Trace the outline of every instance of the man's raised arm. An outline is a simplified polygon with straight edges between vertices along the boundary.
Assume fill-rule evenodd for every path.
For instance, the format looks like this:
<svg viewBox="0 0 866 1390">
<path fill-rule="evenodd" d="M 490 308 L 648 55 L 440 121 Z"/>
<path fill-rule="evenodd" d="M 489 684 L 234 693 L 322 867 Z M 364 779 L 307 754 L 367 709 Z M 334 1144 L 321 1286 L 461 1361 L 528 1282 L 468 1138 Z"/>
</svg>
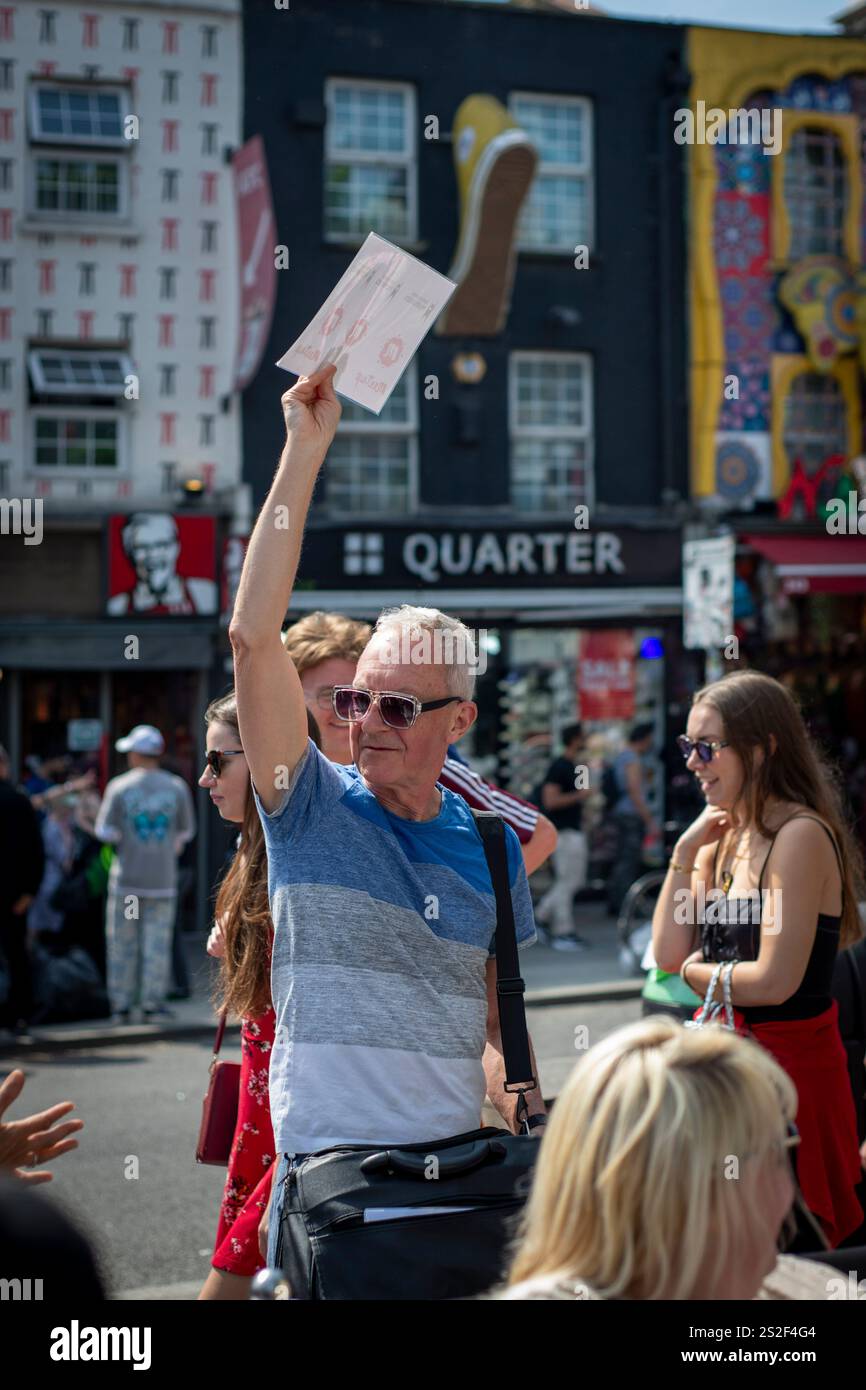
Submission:
<svg viewBox="0 0 866 1390">
<path fill-rule="evenodd" d="M 254 528 L 246 554 L 229 631 L 234 657 L 235 679 L 241 740 L 253 781 L 266 810 L 274 811 L 281 799 L 286 776 L 297 764 L 307 744 L 307 716 L 298 675 L 281 642 L 281 627 L 292 593 L 300 554 L 303 531 L 316 479 L 342 412 L 332 384 L 335 367 L 329 363 L 308 378 L 302 378 L 281 398 L 288 434 L 273 484 Z"/>
</svg>

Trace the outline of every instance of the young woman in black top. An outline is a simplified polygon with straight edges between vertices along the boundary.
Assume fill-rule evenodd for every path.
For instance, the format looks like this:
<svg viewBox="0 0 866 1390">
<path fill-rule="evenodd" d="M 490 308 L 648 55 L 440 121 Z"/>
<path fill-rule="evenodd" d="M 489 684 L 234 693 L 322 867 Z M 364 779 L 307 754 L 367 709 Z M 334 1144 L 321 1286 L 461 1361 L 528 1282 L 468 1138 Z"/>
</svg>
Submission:
<svg viewBox="0 0 866 1390">
<path fill-rule="evenodd" d="M 677 972 L 702 999 L 715 979 L 714 1000 L 722 1002 L 726 985 L 738 1028 L 770 1050 L 794 1081 L 800 1098 L 797 1121 L 801 1136 L 797 1171 L 804 1199 L 834 1247 L 859 1226 L 863 1215 L 854 1190 L 861 1176 L 854 1107 L 830 982 L 837 952 L 863 935 L 857 902 L 863 895 L 862 858 L 846 827 L 832 776 L 823 764 L 789 692 L 779 682 L 753 671 L 734 673 L 696 693 L 680 748 L 705 797 L 706 806 L 676 845 L 654 915 L 652 940 L 659 968 Z"/>
</svg>

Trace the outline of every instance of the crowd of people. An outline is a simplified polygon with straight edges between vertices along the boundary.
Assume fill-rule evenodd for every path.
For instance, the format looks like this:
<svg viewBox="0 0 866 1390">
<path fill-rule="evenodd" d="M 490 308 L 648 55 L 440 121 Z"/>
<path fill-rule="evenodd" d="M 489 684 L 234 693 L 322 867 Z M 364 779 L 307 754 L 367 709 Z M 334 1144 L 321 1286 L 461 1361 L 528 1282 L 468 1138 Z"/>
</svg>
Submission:
<svg viewBox="0 0 866 1390">
<path fill-rule="evenodd" d="M 159 766 L 165 745 L 159 730 L 143 724 L 116 742 L 116 749 L 127 756 L 128 772 L 109 781 L 101 797 L 93 769 L 55 782 L 44 775 L 50 768 L 28 758 L 28 777 L 17 787 L 11 783 L 8 753 L 0 746 L 0 824 L 8 857 L 0 919 L 0 1024 L 19 1038 L 37 1023 L 113 1017 L 116 1022 L 129 1021 L 132 1002 L 139 999 L 145 1019 L 165 1017 L 172 983 L 182 994 L 184 982 L 178 966 L 178 857 L 196 830 L 191 792 L 183 780 Z"/>
<path fill-rule="evenodd" d="M 472 723 L 472 678 L 465 668 L 394 663 L 393 628 L 445 630 L 457 622 L 441 613 L 406 606 L 382 615 L 372 633 L 343 628 L 347 646 L 333 646 L 336 618 L 316 614 L 277 636 L 291 593 L 309 495 L 339 412 L 326 369 L 285 396 L 288 444 L 248 552 L 231 626 L 237 689 L 209 712 L 208 751 L 233 756 L 233 816 L 253 831 L 255 852 L 239 847 L 248 892 L 257 895 L 259 1005 L 265 1002 L 269 960 L 270 1006 L 245 1039 L 244 1081 L 259 1113 L 239 1121 L 222 1216 L 237 1211 L 239 1265 L 226 1260 L 224 1224 L 204 1297 L 244 1297 L 251 1264 L 286 1262 L 284 1204 L 308 1157 L 339 1146 L 412 1142 L 475 1129 L 485 1093 L 512 1132 L 520 1125 L 517 1102 L 505 1087 L 489 892 L 479 894 L 484 854 L 465 808 L 443 780 L 454 744 Z M 769 1256 L 792 1205 L 794 1189 L 787 1163 L 795 1115 L 801 1124 L 802 1248 L 833 1247 L 861 1228 L 861 1167 L 855 1109 L 827 974 L 837 951 L 859 940 L 863 881 L 857 845 L 845 828 L 835 793 L 788 694 L 771 679 L 741 674 L 698 693 L 681 748 L 708 804 L 676 849 L 655 917 L 655 956 L 703 993 L 731 1004 L 732 1036 L 705 1041 L 662 1019 L 608 1042 L 630 1120 L 650 1143 L 646 1113 L 626 1079 L 626 1056 L 659 1050 L 680 1115 L 675 1143 L 659 1161 L 674 1210 L 680 1198 L 674 1147 L 690 1142 L 703 1123 L 701 1086 L 686 1106 L 673 1077 L 698 1074 L 698 1056 L 739 1115 L 726 1130 L 723 1107 L 708 1150 L 764 1159 L 744 1188 L 741 1265 L 723 1257 L 711 1271 L 699 1252 L 670 1271 L 668 1241 L 660 1246 L 661 1267 L 627 1268 L 647 1205 L 597 1204 L 603 1174 L 642 1152 L 598 1086 L 605 1059 L 596 1048 L 574 1074 L 577 1110 L 561 1097 L 527 1211 L 510 1294 L 542 1276 L 595 1290 L 598 1297 L 742 1296 L 779 1272 Z M 575 812 L 584 796 L 573 778 L 583 730 L 574 725 L 542 788 L 542 803 L 566 834 L 558 865 L 560 882 L 539 907 L 563 939 L 586 857 Z M 790 900 L 783 930 L 755 918 L 749 934 L 705 926 L 681 933 L 672 897 L 686 882 L 691 895 L 716 872 L 706 857 L 713 847 L 726 896 L 761 887 L 771 851 L 770 887 Z M 640 762 L 652 732 L 638 725 L 615 769 L 615 815 L 637 821 L 643 834 L 657 832 L 642 793 Z M 509 884 L 518 943 L 534 938 L 525 855 L 509 835 Z M 227 1001 L 238 964 L 249 958 L 238 882 L 231 951 L 218 915 L 210 949 L 221 952 Z M 716 1238 L 724 1188 L 719 1158 L 686 1193 L 705 1200 L 699 1229 Z M 544 1135 L 548 1117 L 536 1085 L 523 1118 L 527 1140 Z M 580 1202 L 595 1203 L 599 1224 L 592 1251 L 568 1243 L 586 1237 Z M 723 1074 L 729 1057 L 762 1096 L 753 1103 Z M 247 1134 L 264 1129 L 266 1070 L 273 1144 L 249 1150 Z M 279 504 L 296 520 L 287 542 L 267 522 Z M 585 1141 L 594 1105 L 607 1114 L 594 1155 Z M 232 794 L 209 763 L 220 814 Z M 657 1138 L 672 1127 L 660 1105 Z"/>
<path fill-rule="evenodd" d="M 539 791 L 542 811 L 481 781 L 456 749 L 476 717 L 471 636 L 457 618 L 408 604 L 383 612 L 372 629 L 335 614 L 313 614 L 280 633 L 293 588 L 310 497 L 340 417 L 328 366 L 282 397 L 288 436 L 275 479 L 250 540 L 230 626 L 236 681 L 206 712 L 206 765 L 200 779 L 221 818 L 238 827 L 236 845 L 218 890 L 208 951 L 219 960 L 219 1010 L 242 1024 L 237 1120 L 203 1300 L 246 1300 L 257 1271 L 282 1267 L 296 1300 L 327 1296 L 307 1229 L 323 1155 L 361 1153 L 412 1172 L 438 1144 L 503 1156 L 484 1136 L 502 1135 L 530 1148 L 531 1187 L 509 1193 L 508 1218 L 523 1207 L 508 1256 L 485 1296 L 506 1299 L 832 1299 L 836 1281 L 831 1250 L 864 1237 L 862 1133 L 857 1124 L 866 1071 L 853 1072 L 841 1040 L 831 977 L 839 953 L 861 949 L 864 869 L 837 792 L 788 690 L 767 675 L 739 671 L 697 692 L 678 747 L 705 803 L 674 848 L 653 920 L 654 959 L 704 1000 L 689 1027 L 661 1016 L 618 1030 L 581 1057 L 549 1116 L 528 1034 L 519 1085 L 512 1074 L 513 1014 L 502 1001 L 523 989 L 517 971 L 501 976 L 503 932 L 528 947 L 539 916 L 562 943 L 573 933 L 572 902 L 587 870 L 579 766 L 583 730 L 571 725 Z M 158 768 L 160 735 L 144 725 L 124 740 L 131 770 L 109 784 L 94 821 L 95 836 L 116 847 L 108 887 L 108 981 L 117 1012 L 129 1007 L 130 956 L 136 939 L 143 943 L 145 1007 L 153 1011 L 166 985 L 175 858 L 195 827 L 187 787 Z M 659 837 L 640 771 L 653 731 L 639 724 L 611 769 L 607 799 L 620 828 L 621 857 L 608 900 L 614 912 L 646 840 Z M 0 1121 L 0 1163 L 33 1181 L 32 1167 L 74 1145 L 67 1103 L 16 1125 Z M 436 1209 L 399 1208 L 389 1239 L 408 1244 L 416 1265 L 436 1260 Z M 462 659 L 407 659 L 406 634 L 451 634 Z M 505 825 L 497 883 L 475 813 L 493 812 Z M 527 875 L 554 852 L 558 879 L 534 915 Z M 441 1222 L 464 1213 L 464 1241 L 474 1238 L 473 1209 L 444 1204 Z M 390 1219 L 370 1205 L 353 1237 Z M 0 1111 L 21 1091 L 15 1072 L 0 1095 Z M 497 1129 L 479 1127 L 485 1101 L 500 1115 Z M 145 829 L 128 853 L 129 825 Z"/>
</svg>

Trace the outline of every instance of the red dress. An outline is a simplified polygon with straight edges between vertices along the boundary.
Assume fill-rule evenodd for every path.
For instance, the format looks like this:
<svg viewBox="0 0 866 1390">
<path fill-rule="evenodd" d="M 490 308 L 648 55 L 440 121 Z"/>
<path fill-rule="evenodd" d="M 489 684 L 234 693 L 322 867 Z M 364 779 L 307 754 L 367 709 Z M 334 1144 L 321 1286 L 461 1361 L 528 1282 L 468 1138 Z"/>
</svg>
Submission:
<svg viewBox="0 0 866 1390">
<path fill-rule="evenodd" d="M 838 1025 L 838 1003 L 834 999 L 830 1009 L 814 1018 L 751 1024 L 751 1035 L 770 1052 L 795 1083 L 798 1095 L 797 1127 L 802 1137 L 797 1159 L 798 1183 L 807 1207 L 819 1219 L 832 1249 L 860 1226 L 864 1215 L 855 1191 L 862 1176 L 859 1157 L 856 1115 L 848 1072 L 846 1055 Z"/>
<path fill-rule="evenodd" d="M 795 1122 L 801 1139 L 796 1158 L 797 1180 L 805 1205 L 820 1223 L 832 1249 L 860 1226 L 864 1215 L 855 1191 L 861 1177 L 855 1107 L 848 1076 L 846 1055 L 838 1027 L 838 1003 L 834 1000 L 829 1009 L 813 1018 L 748 1023 L 740 1009 L 733 1009 L 736 1032 L 764 1046 L 793 1081 L 797 1091 L 798 1107 Z"/>
<path fill-rule="evenodd" d="M 229 1161 L 212 1264 L 214 1268 L 240 1276 L 252 1276 L 265 1265 L 258 1244 L 258 1228 L 270 1195 L 274 1142 L 270 1111 L 268 1085 L 270 1057 L 275 1035 L 275 1013 L 271 1006 L 258 1018 L 241 1020 L 242 1056 L 237 1125 Z"/>
</svg>

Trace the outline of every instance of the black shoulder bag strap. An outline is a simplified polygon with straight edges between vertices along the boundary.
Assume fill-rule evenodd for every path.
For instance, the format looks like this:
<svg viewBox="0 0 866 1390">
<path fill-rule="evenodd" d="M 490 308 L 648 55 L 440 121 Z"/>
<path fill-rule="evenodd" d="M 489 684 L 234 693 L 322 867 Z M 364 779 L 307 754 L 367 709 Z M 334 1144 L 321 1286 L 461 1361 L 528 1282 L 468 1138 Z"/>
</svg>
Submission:
<svg viewBox="0 0 866 1390">
<path fill-rule="evenodd" d="M 480 812 L 472 809 L 482 841 L 496 899 L 497 920 L 495 938 L 499 1016 L 506 1076 L 505 1091 L 518 1094 L 516 1117 L 518 1124 L 523 1125 L 527 1116 L 526 1093 L 537 1088 L 537 1078 L 533 1075 L 524 1003 L 525 982 L 521 977 L 508 868 L 505 829 L 501 818 L 493 812 Z"/>
</svg>

